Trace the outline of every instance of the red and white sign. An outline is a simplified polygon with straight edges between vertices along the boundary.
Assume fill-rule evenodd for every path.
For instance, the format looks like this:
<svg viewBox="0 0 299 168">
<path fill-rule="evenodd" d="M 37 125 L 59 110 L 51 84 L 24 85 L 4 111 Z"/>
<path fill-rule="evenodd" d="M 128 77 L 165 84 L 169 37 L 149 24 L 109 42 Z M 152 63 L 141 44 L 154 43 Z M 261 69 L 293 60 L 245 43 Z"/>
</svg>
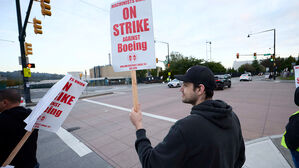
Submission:
<svg viewBox="0 0 299 168">
<path fill-rule="evenodd" d="M 151 0 L 122 0 L 112 3 L 110 11 L 111 37 L 112 62 L 113 68 L 115 72 L 135 70 L 148 69 L 152 69 L 156 68 L 155 55 L 154 41 L 153 28 L 152 13 Z"/>
<path fill-rule="evenodd" d="M 65 77 L 55 84 L 39 102 L 28 117 L 24 120 L 27 125 L 25 129 L 31 132 L 32 128 L 41 129 L 53 132 L 56 132 L 61 126 L 63 122 L 66 118 L 82 93 L 87 85 L 87 83 L 83 81 L 73 77 L 70 75 L 66 75 Z"/>
<path fill-rule="evenodd" d="M 295 76 L 295 80 L 296 88 L 299 87 L 299 65 L 295 66 L 294 65 Z"/>
</svg>

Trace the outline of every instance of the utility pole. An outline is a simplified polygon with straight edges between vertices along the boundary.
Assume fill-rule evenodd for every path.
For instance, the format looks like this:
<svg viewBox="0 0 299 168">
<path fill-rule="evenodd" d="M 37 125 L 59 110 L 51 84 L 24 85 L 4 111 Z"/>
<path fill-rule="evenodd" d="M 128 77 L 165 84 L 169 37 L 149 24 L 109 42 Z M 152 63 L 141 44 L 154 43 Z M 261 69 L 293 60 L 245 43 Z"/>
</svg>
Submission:
<svg viewBox="0 0 299 168">
<path fill-rule="evenodd" d="M 274 72 L 273 79 L 276 80 L 276 68 L 275 64 L 276 56 L 276 29 L 274 29 L 274 53 L 273 68 Z"/>
<path fill-rule="evenodd" d="M 30 90 L 29 78 L 28 77 L 24 77 L 24 69 L 27 68 L 26 64 L 27 64 L 26 60 L 24 42 L 25 42 L 26 32 L 26 30 L 25 32 L 27 26 L 28 20 L 32 6 L 33 2 L 33 0 L 30 0 L 26 15 L 24 23 L 24 26 L 22 26 L 22 19 L 21 15 L 20 4 L 19 0 L 16 0 L 16 6 L 17 18 L 19 34 L 20 49 L 21 53 L 22 71 L 23 78 L 24 94 L 26 103 L 31 103 Z"/>
<path fill-rule="evenodd" d="M 155 43 L 158 42 L 162 43 L 167 44 L 168 55 L 167 56 L 167 67 L 170 68 L 170 61 L 169 48 L 169 43 L 167 42 L 154 40 Z M 168 72 L 168 78 L 170 81 L 170 73 L 172 72 Z"/>
<path fill-rule="evenodd" d="M 108 53 L 109 65 L 111 65 L 111 57 L 110 53 Z"/>
<path fill-rule="evenodd" d="M 266 32 L 273 31 L 274 33 L 274 43 L 273 48 L 274 46 L 273 50 L 274 48 L 273 55 L 273 65 L 272 63 L 273 69 L 273 74 L 274 72 L 273 78 L 275 81 L 276 77 L 276 65 L 275 61 L 276 57 L 276 29 L 268 29 L 270 30 L 265 30 L 260 32 L 248 34 L 247 38 L 248 36 L 248 39 L 251 35 L 258 34 Z"/>
<path fill-rule="evenodd" d="M 209 60 L 208 53 L 207 43 L 208 44 L 210 44 L 210 63 L 212 61 L 211 54 L 211 41 L 206 41 L 206 56 L 207 60 Z"/>
</svg>

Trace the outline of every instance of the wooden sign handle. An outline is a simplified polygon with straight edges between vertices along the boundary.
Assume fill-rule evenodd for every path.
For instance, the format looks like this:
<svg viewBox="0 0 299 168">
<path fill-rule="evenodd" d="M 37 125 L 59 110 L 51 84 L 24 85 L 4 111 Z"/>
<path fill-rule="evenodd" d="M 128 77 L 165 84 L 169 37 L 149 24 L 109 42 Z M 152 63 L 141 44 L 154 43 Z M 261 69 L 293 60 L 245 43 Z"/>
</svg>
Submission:
<svg viewBox="0 0 299 168">
<path fill-rule="evenodd" d="M 11 153 L 3 164 L 2 167 L 4 167 L 10 164 L 11 162 L 19 151 L 23 145 L 27 140 L 33 131 L 34 129 L 30 132 L 31 131 L 27 131 L 23 137 Z"/>
<path fill-rule="evenodd" d="M 136 71 L 134 70 L 135 71 L 131 71 L 132 87 L 133 103 L 135 111 L 137 111 L 138 103 L 138 93 L 137 84 L 136 75 Z"/>
</svg>

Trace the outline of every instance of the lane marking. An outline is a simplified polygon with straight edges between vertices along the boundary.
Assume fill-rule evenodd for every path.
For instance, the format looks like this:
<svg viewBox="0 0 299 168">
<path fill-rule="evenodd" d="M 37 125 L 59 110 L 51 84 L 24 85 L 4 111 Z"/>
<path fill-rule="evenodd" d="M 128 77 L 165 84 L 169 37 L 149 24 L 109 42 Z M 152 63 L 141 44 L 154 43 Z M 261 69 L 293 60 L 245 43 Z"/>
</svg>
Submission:
<svg viewBox="0 0 299 168">
<path fill-rule="evenodd" d="M 60 127 L 56 134 L 66 143 L 69 147 L 81 157 L 86 155 L 92 152 L 86 145 L 81 142 L 75 137 L 70 133 L 64 129 L 65 128 Z"/>
<path fill-rule="evenodd" d="M 100 105 L 105 106 L 116 109 L 128 112 L 131 112 L 131 109 L 125 108 L 118 106 L 108 104 L 104 103 L 91 100 L 86 99 L 82 99 L 82 101 L 86 101 L 87 102 L 96 104 Z M 141 113 L 145 116 L 146 116 L 162 120 L 169 121 L 169 122 L 173 122 L 173 123 L 177 121 L 177 119 L 175 119 L 167 117 L 157 115 L 144 112 Z"/>
</svg>

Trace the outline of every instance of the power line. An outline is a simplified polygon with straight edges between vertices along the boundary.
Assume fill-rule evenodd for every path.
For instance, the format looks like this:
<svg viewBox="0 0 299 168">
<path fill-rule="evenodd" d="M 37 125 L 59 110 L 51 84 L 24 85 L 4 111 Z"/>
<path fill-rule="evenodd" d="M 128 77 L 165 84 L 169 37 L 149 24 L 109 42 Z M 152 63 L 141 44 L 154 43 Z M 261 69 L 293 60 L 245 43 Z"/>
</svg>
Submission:
<svg viewBox="0 0 299 168">
<path fill-rule="evenodd" d="M 14 43 L 15 41 L 8 40 L 2 39 L 0 39 L 0 41 L 2 41 Z"/>
<path fill-rule="evenodd" d="M 95 5 L 85 1 L 81 0 L 79 1 L 89 6 L 91 6 L 104 12 L 110 13 L 109 12 L 109 11 L 103 8 L 101 8 Z"/>
</svg>

